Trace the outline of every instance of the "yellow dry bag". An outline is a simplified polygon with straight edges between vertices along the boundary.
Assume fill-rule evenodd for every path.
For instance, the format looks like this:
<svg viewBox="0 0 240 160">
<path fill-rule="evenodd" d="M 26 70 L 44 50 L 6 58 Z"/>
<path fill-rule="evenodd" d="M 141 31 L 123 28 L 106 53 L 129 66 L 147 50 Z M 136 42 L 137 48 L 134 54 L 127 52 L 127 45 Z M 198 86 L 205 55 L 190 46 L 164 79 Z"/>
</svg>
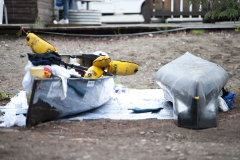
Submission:
<svg viewBox="0 0 240 160">
<path fill-rule="evenodd" d="M 102 68 L 94 66 L 91 66 L 91 68 L 90 66 L 84 75 L 85 78 L 98 78 L 102 76 L 103 75 L 103 71 Z"/>
<path fill-rule="evenodd" d="M 48 52 L 54 52 L 58 54 L 58 52 L 55 48 L 54 46 L 53 46 L 49 43 L 45 41 L 39 37 L 32 33 L 25 33 L 27 34 L 26 39 L 26 41 L 25 39 L 27 45 L 30 46 L 33 52 L 38 54 L 42 54 Z"/>
<path fill-rule="evenodd" d="M 93 66 L 98 66 L 96 67 L 104 68 L 108 66 L 111 60 L 109 56 L 105 55 L 101 56 L 100 56 L 93 61 Z"/>
<path fill-rule="evenodd" d="M 131 75 L 135 74 L 138 70 L 138 64 L 137 64 L 133 62 L 122 61 L 118 61 L 114 60 L 116 61 L 111 61 L 109 64 L 107 72 L 115 75 L 119 75 L 124 76 Z"/>
</svg>

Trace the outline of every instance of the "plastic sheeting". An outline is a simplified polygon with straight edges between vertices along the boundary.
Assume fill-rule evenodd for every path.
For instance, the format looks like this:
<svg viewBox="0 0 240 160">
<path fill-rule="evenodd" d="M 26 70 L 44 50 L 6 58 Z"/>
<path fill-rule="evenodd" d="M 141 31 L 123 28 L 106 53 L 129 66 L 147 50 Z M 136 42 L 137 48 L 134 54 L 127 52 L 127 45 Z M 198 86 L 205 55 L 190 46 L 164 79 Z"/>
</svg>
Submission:
<svg viewBox="0 0 240 160">
<path fill-rule="evenodd" d="M 27 126 L 35 125 L 42 122 L 51 120 L 69 115 L 71 115 L 90 110 L 99 107 L 105 103 L 111 98 L 111 94 L 114 90 L 114 81 L 112 77 L 104 77 L 106 78 L 92 79 L 76 78 L 72 78 L 68 79 L 68 87 L 66 95 L 67 95 L 65 99 L 61 101 L 62 86 L 62 82 L 59 78 L 45 79 L 35 79 L 34 81 L 27 117 Z"/>
<path fill-rule="evenodd" d="M 119 85 L 115 85 L 115 92 L 112 92 L 110 100 L 105 103 L 99 107 L 88 111 L 73 115 L 60 118 L 61 119 L 57 119 L 61 121 L 72 120 L 83 120 L 112 119 L 119 120 L 117 119 L 126 120 L 154 119 L 173 119 L 173 107 L 171 102 L 167 102 L 164 98 L 164 94 L 162 89 L 128 89 L 123 86 Z M 4 121 L 0 125 L 0 127 L 22 126 L 26 126 L 26 118 L 22 114 L 27 115 L 27 109 L 22 105 L 21 109 L 12 99 L 16 99 L 12 97 L 11 101 L 5 106 L 0 106 L 0 112 L 6 113 L 2 116 L 0 115 L 0 121 Z M 218 97 L 219 101 L 221 98 L 220 109 L 221 111 L 228 110 L 227 106 L 224 100 L 220 97 Z M 47 117 L 49 111 L 45 111 L 43 116 Z M 24 103 L 26 97 L 21 99 Z M 226 105 L 222 106 L 221 105 L 223 101 Z M 132 109 L 136 109 L 137 107 L 137 112 Z M 40 114 L 42 113 L 38 112 Z"/>
<path fill-rule="evenodd" d="M 85 90 L 86 92 L 84 95 L 80 96 L 79 95 L 76 91 L 76 90 L 71 87 L 68 87 L 67 95 L 66 99 L 62 100 L 60 100 L 60 95 L 57 94 L 62 92 L 62 90 L 61 86 L 59 87 L 54 86 L 54 85 L 60 81 L 46 81 L 45 83 L 41 82 L 41 87 L 43 88 L 47 88 L 47 90 L 43 90 L 43 89 L 36 91 L 35 94 L 33 104 L 38 103 L 36 102 L 40 99 L 54 107 L 62 111 L 61 116 L 59 117 L 61 117 L 72 114 L 86 111 L 100 106 L 107 102 L 110 98 L 111 94 L 114 90 L 114 83 L 113 78 L 101 78 L 103 79 L 83 80 L 75 80 L 76 84 L 76 86 Z"/>
<path fill-rule="evenodd" d="M 172 111 L 173 112 L 171 103 L 166 102 L 164 98 L 162 89 L 133 89 L 125 90 L 124 93 L 119 92 L 113 93 L 110 100 L 102 106 L 92 110 L 69 117 L 68 118 L 64 117 L 60 120 L 82 120 L 103 119 L 127 120 L 153 119 L 173 119 Z M 133 108 L 143 111 L 141 113 L 133 111 Z"/>
<path fill-rule="evenodd" d="M 156 81 L 159 86 L 164 90 L 164 98 L 173 103 L 173 118 L 175 122 L 178 126 L 189 128 L 197 129 L 213 127 L 217 126 L 218 101 L 218 97 L 221 90 L 227 82 L 228 78 L 228 74 L 223 68 L 216 64 L 205 60 L 195 56 L 188 52 L 171 62 L 165 65 L 157 71 L 156 76 Z"/>
<path fill-rule="evenodd" d="M 61 121 L 70 120 L 94 120 L 106 118 L 106 119 L 125 120 L 155 119 L 172 119 L 172 104 L 165 101 L 163 94 L 163 89 L 129 89 L 116 85 L 115 92 L 108 93 L 108 95 L 111 98 L 105 103 L 99 107 L 80 113 L 63 117 L 56 119 Z M 0 123 L 0 127 L 22 126 L 26 126 L 26 117 L 23 116 L 23 113 L 25 116 L 28 110 L 22 107 L 20 108 L 16 106 L 12 101 L 5 106 L 0 106 L 0 111 L 5 113 L 2 117 L 0 114 L 0 122 L 3 121 L 3 123 Z M 40 117 L 48 117 L 52 112 L 43 108 L 45 107 L 37 106 L 43 111 L 35 112 L 33 113 L 34 117 L 32 119 L 36 120 Z M 132 108 L 136 108 L 141 109 L 141 113 L 132 111 Z M 64 109 L 72 110 L 73 109 L 68 107 Z M 57 109 L 60 111 L 61 109 Z"/>
</svg>

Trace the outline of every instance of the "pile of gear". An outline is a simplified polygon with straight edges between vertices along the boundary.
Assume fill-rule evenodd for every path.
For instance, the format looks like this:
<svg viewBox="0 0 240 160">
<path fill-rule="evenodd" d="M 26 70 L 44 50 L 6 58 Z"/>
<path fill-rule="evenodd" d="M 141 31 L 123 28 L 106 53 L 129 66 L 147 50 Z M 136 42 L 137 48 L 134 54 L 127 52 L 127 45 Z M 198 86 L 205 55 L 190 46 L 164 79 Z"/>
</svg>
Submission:
<svg viewBox="0 0 240 160">
<path fill-rule="evenodd" d="M 102 76 L 107 76 L 118 75 L 125 76 L 135 74 L 138 70 L 138 64 L 131 62 L 124 61 L 118 60 L 111 60 L 107 53 L 101 52 L 97 52 L 89 54 L 75 55 L 59 55 L 57 49 L 49 43 L 32 33 L 27 33 L 26 40 L 26 44 L 31 47 L 34 54 L 28 53 L 28 57 L 29 61 L 31 61 L 34 66 L 38 66 L 42 65 L 47 66 L 51 66 L 52 64 L 61 65 L 67 68 L 73 68 L 79 73 L 81 77 L 88 78 L 99 78 Z M 49 78 L 51 75 L 51 69 L 48 67 L 38 68 L 40 67 L 31 67 L 31 76 L 43 78 Z M 68 59 L 75 59 L 75 63 L 68 63 L 71 61 Z M 81 60 L 81 64 L 76 62 L 76 58 Z M 68 60 L 62 60 L 67 57 Z"/>
</svg>

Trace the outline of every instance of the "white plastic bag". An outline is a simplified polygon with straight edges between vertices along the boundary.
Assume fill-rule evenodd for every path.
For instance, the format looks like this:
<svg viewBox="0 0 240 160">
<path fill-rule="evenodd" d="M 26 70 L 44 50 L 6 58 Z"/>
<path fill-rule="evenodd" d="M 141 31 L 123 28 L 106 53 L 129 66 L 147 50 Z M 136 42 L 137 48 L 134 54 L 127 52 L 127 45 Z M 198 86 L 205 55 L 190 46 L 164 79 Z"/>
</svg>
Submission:
<svg viewBox="0 0 240 160">
<path fill-rule="evenodd" d="M 4 122 L 0 124 L 0 127 L 11 127 L 16 125 L 17 126 L 26 126 L 26 117 L 24 115 L 20 114 L 21 115 L 6 115 L 4 118 Z"/>
<path fill-rule="evenodd" d="M 25 67 L 26 74 L 25 75 L 22 82 L 22 85 L 27 94 L 30 94 L 31 89 L 33 81 L 33 78 L 30 74 L 30 68 L 34 65 L 32 65 L 31 61 L 28 61 L 28 63 Z"/>
<path fill-rule="evenodd" d="M 63 67 L 61 67 L 57 65 L 53 65 L 51 66 L 52 72 L 53 74 L 61 78 L 62 80 L 62 93 L 61 100 L 65 99 L 66 98 L 67 86 L 67 79 L 70 78 L 70 75 L 68 70 Z"/>
<path fill-rule="evenodd" d="M 219 106 L 220 111 L 225 112 L 229 110 L 228 106 L 223 98 L 219 96 L 218 98 Z"/>
<path fill-rule="evenodd" d="M 26 96 L 26 91 L 20 91 L 18 94 L 11 98 L 11 102 L 10 100 L 11 105 L 9 103 L 9 107 L 10 106 L 14 106 L 14 108 L 19 108 L 28 109 L 27 97 Z"/>
</svg>

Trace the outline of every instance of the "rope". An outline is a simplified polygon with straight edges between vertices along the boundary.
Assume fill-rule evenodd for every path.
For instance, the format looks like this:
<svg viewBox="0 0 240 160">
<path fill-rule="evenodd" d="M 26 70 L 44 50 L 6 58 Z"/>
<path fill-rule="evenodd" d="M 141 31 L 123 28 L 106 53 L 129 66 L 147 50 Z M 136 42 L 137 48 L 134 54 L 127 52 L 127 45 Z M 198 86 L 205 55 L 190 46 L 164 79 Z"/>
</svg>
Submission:
<svg viewBox="0 0 240 160">
<path fill-rule="evenodd" d="M 102 35 L 86 34 L 72 34 L 66 33 L 52 32 L 38 31 L 36 30 L 33 32 L 38 33 L 50 34 L 57 35 L 69 36 L 86 37 L 115 37 L 132 36 L 146 35 L 151 34 L 156 34 L 172 32 L 187 30 L 196 29 L 216 29 L 216 27 L 182 27 L 184 28 L 179 28 L 167 30 L 163 30 L 147 32 L 134 33 L 126 34 L 106 34 Z M 237 27 L 229 26 L 218 26 L 217 29 L 230 29 L 235 28 Z"/>
</svg>

